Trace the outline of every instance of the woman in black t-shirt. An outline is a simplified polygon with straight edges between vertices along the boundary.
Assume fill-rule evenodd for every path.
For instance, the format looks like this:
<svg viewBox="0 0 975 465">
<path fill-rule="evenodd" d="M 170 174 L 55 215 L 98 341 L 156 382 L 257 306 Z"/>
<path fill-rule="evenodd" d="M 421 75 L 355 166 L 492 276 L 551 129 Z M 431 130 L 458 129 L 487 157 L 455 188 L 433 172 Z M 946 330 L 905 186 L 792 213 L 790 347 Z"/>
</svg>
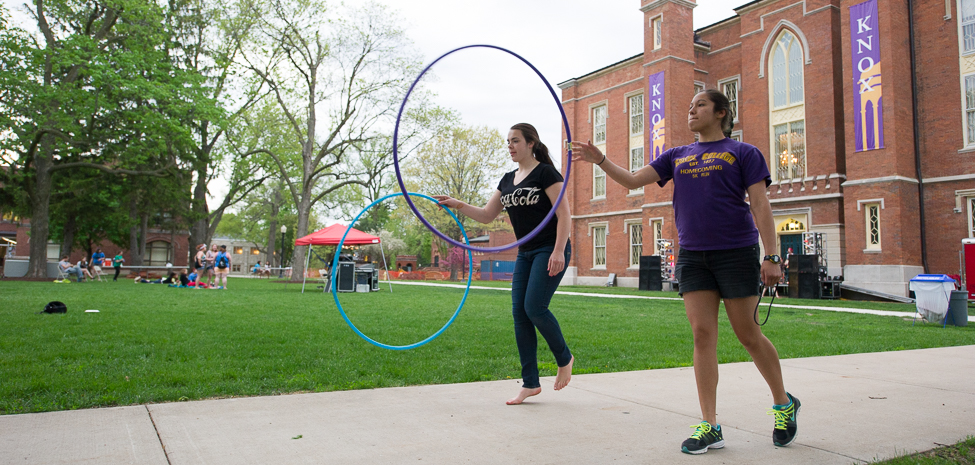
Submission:
<svg viewBox="0 0 975 465">
<path fill-rule="evenodd" d="M 537 342 L 536 329 L 541 333 L 555 356 L 558 368 L 554 389 L 559 391 L 569 383 L 574 359 L 565 341 L 558 323 L 548 307 L 549 303 L 563 276 L 571 255 L 569 240 L 570 228 L 568 201 L 562 200 L 555 215 L 534 238 L 520 246 L 512 279 L 512 309 L 516 339 L 522 367 L 523 385 L 518 395 L 506 402 L 510 405 L 521 404 L 526 398 L 541 393 L 537 361 Z M 537 227 L 551 209 L 563 186 L 563 178 L 552 162 L 545 145 L 540 142 L 536 129 L 528 123 L 518 123 L 508 133 L 508 148 L 511 159 L 519 165 L 518 169 L 504 175 L 492 197 L 482 209 L 446 196 L 435 196 L 441 205 L 453 208 L 481 223 L 491 223 L 504 208 L 508 213 L 516 236 L 520 239 Z"/>
</svg>

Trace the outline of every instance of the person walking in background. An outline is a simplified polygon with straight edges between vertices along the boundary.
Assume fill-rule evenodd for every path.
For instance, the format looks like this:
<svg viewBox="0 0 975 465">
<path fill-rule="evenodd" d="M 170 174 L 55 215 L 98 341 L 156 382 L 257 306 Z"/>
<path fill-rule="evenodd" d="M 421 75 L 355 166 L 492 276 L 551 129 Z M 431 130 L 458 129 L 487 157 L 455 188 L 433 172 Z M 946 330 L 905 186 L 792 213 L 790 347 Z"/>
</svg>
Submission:
<svg viewBox="0 0 975 465">
<path fill-rule="evenodd" d="M 215 267 L 215 259 L 218 252 L 218 246 L 215 244 L 211 244 L 210 250 L 206 252 L 205 258 L 206 260 L 206 281 L 208 286 L 212 288 L 216 286 Z"/>
<path fill-rule="evenodd" d="M 105 257 L 105 255 L 99 246 L 92 255 L 91 260 L 91 273 L 98 278 L 101 282 L 102 268 Z"/>
<path fill-rule="evenodd" d="M 231 264 L 231 260 L 225 245 L 221 245 L 217 254 L 214 260 L 216 273 L 216 277 L 214 285 L 218 289 L 227 289 L 227 277 L 229 273 Z M 222 278 L 223 285 L 220 284 Z"/>
<path fill-rule="evenodd" d="M 117 281 L 117 279 L 121 271 L 122 265 L 125 260 L 124 259 L 120 250 L 115 256 L 112 261 L 113 266 L 115 271 L 113 282 Z"/>
<path fill-rule="evenodd" d="M 616 165 L 591 143 L 572 142 L 573 161 L 584 161 L 600 166 L 607 175 L 622 186 L 634 189 L 656 183 L 663 187 L 670 179 L 674 182 L 673 205 L 680 249 L 676 266 L 676 275 L 693 336 L 693 365 L 702 417 L 694 432 L 681 446 L 682 453 L 703 454 L 710 448 L 724 448 L 723 432 L 716 420 L 718 373 L 718 318 L 722 299 L 727 317 L 738 340 L 750 355 L 770 390 L 773 406 L 767 413 L 774 416 L 772 443 L 781 448 L 794 442 L 797 430 L 796 417 L 801 405 L 785 388 L 777 350 L 754 319 L 754 312 L 760 300 L 760 286 L 775 287 L 781 276 L 781 258 L 775 253 L 776 235 L 772 212 L 766 189 L 772 183 L 766 159 L 756 147 L 729 138 L 734 125 L 728 97 L 716 90 L 706 90 L 695 95 L 689 105 L 687 127 L 698 135 L 698 142 L 669 149 L 645 166 L 634 172 Z M 760 239 L 768 256 L 760 256 Z"/>
</svg>

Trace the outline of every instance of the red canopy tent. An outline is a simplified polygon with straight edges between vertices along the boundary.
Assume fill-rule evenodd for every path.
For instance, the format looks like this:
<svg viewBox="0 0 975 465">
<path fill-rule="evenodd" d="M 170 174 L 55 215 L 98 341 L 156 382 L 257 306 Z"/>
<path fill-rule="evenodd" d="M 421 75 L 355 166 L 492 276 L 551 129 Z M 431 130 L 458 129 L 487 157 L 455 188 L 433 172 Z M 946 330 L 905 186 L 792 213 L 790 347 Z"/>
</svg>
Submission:
<svg viewBox="0 0 975 465">
<path fill-rule="evenodd" d="M 298 246 L 307 245 L 337 245 L 347 230 L 346 226 L 337 223 L 298 239 L 294 242 Z M 358 245 L 377 244 L 381 242 L 380 238 L 360 231 L 352 227 L 343 245 Z"/>
<path fill-rule="evenodd" d="M 330 226 L 300 238 L 295 241 L 295 246 L 328 245 L 338 245 L 346 231 L 348 227 L 337 223 Z M 350 228 L 343 245 L 365 245 L 378 244 L 382 247 L 381 238 Z M 306 272 L 310 258 L 311 247 L 308 247 L 305 266 Z M 303 280 L 302 293 L 304 292 L 305 282 L 307 275 L 307 271 Z M 385 267 L 385 255 L 383 251 L 382 253 Z"/>
</svg>

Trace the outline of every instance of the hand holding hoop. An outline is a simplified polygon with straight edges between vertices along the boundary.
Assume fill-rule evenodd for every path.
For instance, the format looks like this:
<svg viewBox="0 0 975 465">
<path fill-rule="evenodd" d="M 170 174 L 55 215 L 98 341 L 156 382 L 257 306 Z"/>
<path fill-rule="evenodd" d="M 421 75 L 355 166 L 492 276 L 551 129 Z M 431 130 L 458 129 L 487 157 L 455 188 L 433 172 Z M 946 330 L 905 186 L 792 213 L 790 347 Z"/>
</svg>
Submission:
<svg viewBox="0 0 975 465">
<path fill-rule="evenodd" d="M 438 206 L 452 208 L 459 210 L 465 205 L 464 202 L 458 200 L 448 196 L 442 195 L 434 195 L 430 197 L 432 197 L 438 201 Z"/>
</svg>

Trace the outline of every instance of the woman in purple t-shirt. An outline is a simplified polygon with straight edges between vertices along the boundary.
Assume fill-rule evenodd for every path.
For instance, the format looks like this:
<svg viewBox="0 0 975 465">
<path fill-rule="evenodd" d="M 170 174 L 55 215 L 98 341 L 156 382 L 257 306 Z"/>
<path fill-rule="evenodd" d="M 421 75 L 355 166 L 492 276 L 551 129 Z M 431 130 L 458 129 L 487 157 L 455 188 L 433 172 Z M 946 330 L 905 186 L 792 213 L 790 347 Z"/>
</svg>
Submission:
<svg viewBox="0 0 975 465">
<path fill-rule="evenodd" d="M 711 448 L 725 447 L 722 432 L 716 421 L 716 393 L 718 378 L 717 345 L 719 303 L 723 299 L 729 320 L 738 339 L 749 353 L 770 388 L 775 404 L 770 412 L 776 417 L 772 441 L 777 447 L 790 445 L 796 436 L 796 416 L 801 403 L 785 390 L 777 351 L 752 318 L 760 296 L 760 283 L 773 287 L 782 275 L 779 255 L 767 255 L 760 261 L 759 234 L 766 251 L 774 251 L 776 240 L 772 213 L 766 190 L 771 181 L 766 161 L 757 148 L 728 138 L 734 125 L 727 97 L 716 90 L 707 90 L 694 96 L 688 112 L 688 127 L 699 136 L 699 142 L 667 150 L 648 165 L 633 173 L 612 163 L 591 143 L 573 142 L 574 160 L 598 164 L 610 178 L 631 190 L 657 182 L 662 188 L 670 179 L 674 181 L 673 204 L 680 248 L 675 271 L 694 338 L 694 367 L 702 418 L 691 437 L 682 443 L 682 452 L 701 455 Z"/>
<path fill-rule="evenodd" d="M 519 247 L 512 279 L 512 311 L 516 340 L 522 367 L 523 384 L 517 395 L 507 401 L 508 405 L 522 404 L 526 398 L 537 395 L 541 392 L 537 359 L 537 342 L 536 329 L 542 334 L 554 356 L 558 367 L 554 387 L 555 391 L 564 388 L 570 381 L 574 361 L 557 320 L 549 309 L 549 304 L 565 272 L 565 266 L 572 256 L 569 241 L 571 223 L 568 202 L 562 201 L 556 210 L 556 214 L 536 236 Z M 531 124 L 520 123 L 513 126 L 508 133 L 508 149 L 512 160 L 520 167 L 504 175 L 492 196 L 484 207 L 473 206 L 447 196 L 434 196 L 441 205 L 452 208 L 481 223 L 489 223 L 497 218 L 503 209 L 507 211 L 516 237 L 520 239 L 536 228 L 551 209 L 563 185 L 563 178 L 553 163 L 546 147 L 539 139 L 537 131 Z"/>
</svg>

